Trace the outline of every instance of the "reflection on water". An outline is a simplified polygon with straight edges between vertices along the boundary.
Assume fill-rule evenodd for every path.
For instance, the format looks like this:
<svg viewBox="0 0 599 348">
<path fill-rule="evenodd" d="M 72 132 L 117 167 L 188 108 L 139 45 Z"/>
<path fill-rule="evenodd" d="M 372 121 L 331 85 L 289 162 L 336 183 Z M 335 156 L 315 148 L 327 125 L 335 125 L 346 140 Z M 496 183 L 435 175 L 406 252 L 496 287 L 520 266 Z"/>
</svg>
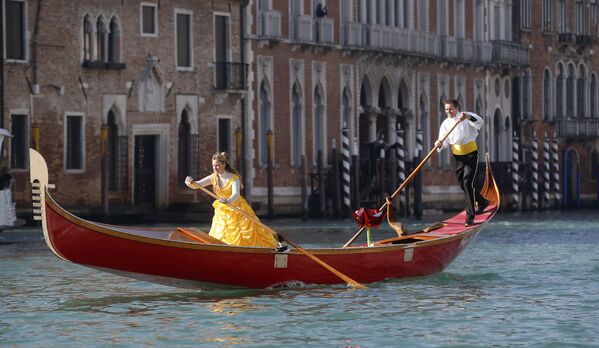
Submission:
<svg viewBox="0 0 599 348">
<path fill-rule="evenodd" d="M 61 261 L 51 254 L 38 234 L 34 232 L 28 236 L 2 233 L 0 240 L 0 346 L 45 347 L 119 346 L 123 347 L 268 346 L 505 346 L 599 346 L 599 292 L 599 258 L 597 254 L 599 214 L 553 214 L 501 214 L 481 233 L 446 271 L 429 277 L 387 281 L 369 285 L 366 290 L 354 290 L 344 286 L 250 290 L 243 289 L 196 291 L 178 289 L 124 278 Z M 284 232 L 298 243 L 316 245 L 339 245 L 353 234 L 353 229 L 337 231 L 315 226 L 306 230 L 290 228 Z"/>
</svg>

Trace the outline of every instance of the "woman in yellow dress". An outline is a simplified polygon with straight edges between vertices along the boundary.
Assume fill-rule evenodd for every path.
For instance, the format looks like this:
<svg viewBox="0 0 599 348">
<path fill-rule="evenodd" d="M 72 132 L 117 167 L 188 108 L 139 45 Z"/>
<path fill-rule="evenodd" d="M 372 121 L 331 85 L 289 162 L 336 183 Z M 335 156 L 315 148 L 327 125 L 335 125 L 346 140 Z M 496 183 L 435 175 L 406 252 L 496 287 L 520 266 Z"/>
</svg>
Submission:
<svg viewBox="0 0 599 348">
<path fill-rule="evenodd" d="M 189 175 L 185 180 L 185 184 L 192 189 L 197 189 L 197 185 L 205 187 L 211 185 L 213 186 L 213 191 L 220 199 L 213 202 L 214 211 L 214 215 L 211 228 L 209 234 L 214 237 L 230 245 L 241 246 L 252 246 L 274 248 L 274 247 L 281 248 L 274 236 L 267 229 L 251 220 L 227 206 L 227 203 L 233 205 L 249 215 L 256 216 L 254 211 L 240 194 L 241 183 L 238 172 L 229 165 L 227 153 L 224 152 L 220 153 L 215 153 L 212 157 L 212 162 L 213 174 L 195 182 Z"/>
</svg>

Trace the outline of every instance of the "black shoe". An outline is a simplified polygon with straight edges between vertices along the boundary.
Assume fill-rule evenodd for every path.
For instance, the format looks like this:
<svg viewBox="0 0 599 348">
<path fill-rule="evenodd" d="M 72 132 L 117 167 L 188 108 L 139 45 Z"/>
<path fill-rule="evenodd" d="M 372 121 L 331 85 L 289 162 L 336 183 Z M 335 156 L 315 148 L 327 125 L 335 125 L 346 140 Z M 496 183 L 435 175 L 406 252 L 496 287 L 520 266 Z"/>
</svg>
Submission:
<svg viewBox="0 0 599 348">
<path fill-rule="evenodd" d="M 489 201 L 487 200 L 484 201 L 479 203 L 478 202 L 478 207 L 476 213 L 477 214 L 482 214 L 485 210 L 488 205 L 489 205 Z"/>
<path fill-rule="evenodd" d="M 288 246 L 286 242 L 284 241 L 280 242 L 278 242 L 275 248 L 275 251 L 278 252 L 284 252 L 288 250 Z"/>
<path fill-rule="evenodd" d="M 468 217 L 465 222 L 464 226 L 467 227 L 473 226 L 474 224 L 474 218 L 470 217 Z"/>
</svg>

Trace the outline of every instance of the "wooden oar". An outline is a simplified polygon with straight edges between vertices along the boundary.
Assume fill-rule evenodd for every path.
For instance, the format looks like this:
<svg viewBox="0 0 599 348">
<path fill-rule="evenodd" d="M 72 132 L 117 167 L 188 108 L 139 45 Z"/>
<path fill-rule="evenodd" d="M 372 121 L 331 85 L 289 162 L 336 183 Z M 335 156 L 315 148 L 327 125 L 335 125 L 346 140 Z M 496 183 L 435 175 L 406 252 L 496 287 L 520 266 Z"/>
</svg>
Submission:
<svg viewBox="0 0 599 348">
<path fill-rule="evenodd" d="M 420 163 L 413 171 L 396 190 L 392 195 L 390 199 L 394 199 L 397 194 L 404 190 L 407 185 L 408 185 L 434 153 L 437 149 L 437 146 L 434 146 L 424 159 Z M 350 246 L 361 233 L 365 229 L 362 226 L 357 232 L 343 247 L 344 248 Z M 449 135 L 457 126 L 461 121 L 458 117 L 458 120 L 443 137 L 439 142 L 443 143 Z M 379 209 L 380 212 L 385 208 L 389 201 L 386 201 Z"/>
<path fill-rule="evenodd" d="M 284 238 L 289 245 L 293 246 L 297 250 L 317 263 L 324 267 L 354 288 L 365 289 L 366 287 L 337 270 L 320 259 L 286 238 Z M 277 233 L 269 227 L 261 222 L 258 218 L 247 213 L 233 205 L 227 202 L 225 203 L 228 207 L 232 209 L 249 219 L 262 226 L 266 229 L 276 237 Z M 218 200 L 220 199 L 217 195 L 200 185 L 199 185 L 192 181 L 192 187 L 201 190 L 205 193 Z"/>
</svg>

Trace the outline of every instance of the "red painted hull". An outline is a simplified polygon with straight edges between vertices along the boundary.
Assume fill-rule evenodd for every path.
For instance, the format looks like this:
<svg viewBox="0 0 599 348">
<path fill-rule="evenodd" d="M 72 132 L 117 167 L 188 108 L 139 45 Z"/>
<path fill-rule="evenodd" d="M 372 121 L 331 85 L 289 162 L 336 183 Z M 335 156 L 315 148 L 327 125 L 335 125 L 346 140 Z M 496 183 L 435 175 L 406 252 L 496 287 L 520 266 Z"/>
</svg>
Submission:
<svg viewBox="0 0 599 348">
<path fill-rule="evenodd" d="M 96 224 L 81 220 L 63 211 L 47 196 L 46 220 L 50 242 L 59 256 L 74 263 L 111 270 L 170 279 L 177 283 L 200 282 L 254 288 L 265 288 L 297 281 L 308 284 L 337 284 L 345 282 L 332 273 L 302 254 L 293 250 L 287 253 L 287 268 L 274 268 L 275 252 L 270 249 L 198 244 L 191 242 L 168 240 L 170 229 L 154 230 L 125 229 L 114 226 Z M 309 249 L 310 252 L 349 277 L 361 283 L 369 283 L 391 278 L 401 278 L 427 275 L 442 271 L 461 251 L 482 226 L 481 224 L 471 229 L 434 240 L 416 243 L 370 247 L 361 246 L 341 249 Z M 404 251 L 411 248 L 413 255 L 411 261 L 404 261 Z"/>
</svg>

